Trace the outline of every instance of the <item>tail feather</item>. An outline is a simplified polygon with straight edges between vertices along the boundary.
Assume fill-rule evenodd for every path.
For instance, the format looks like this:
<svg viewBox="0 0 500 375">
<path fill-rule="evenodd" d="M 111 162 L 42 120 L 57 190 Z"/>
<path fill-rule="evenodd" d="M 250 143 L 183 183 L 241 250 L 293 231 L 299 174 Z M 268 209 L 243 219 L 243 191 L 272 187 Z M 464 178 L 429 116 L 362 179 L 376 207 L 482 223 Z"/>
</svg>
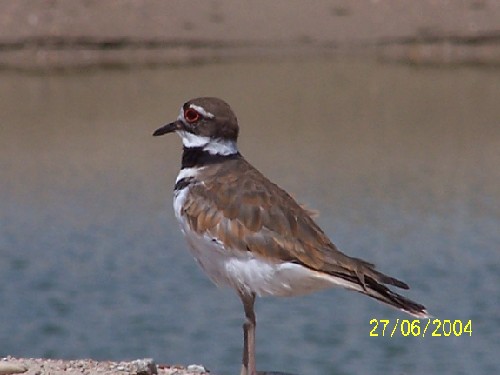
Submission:
<svg viewBox="0 0 500 375">
<path fill-rule="evenodd" d="M 400 288 L 408 290 L 409 286 L 404 282 L 393 277 L 388 276 L 378 271 L 374 270 L 371 270 L 377 275 L 379 279 L 382 283 L 387 284 L 393 285 Z"/>
<path fill-rule="evenodd" d="M 407 313 L 418 318 L 425 318 L 430 317 L 426 309 L 423 305 L 409 299 L 391 290 L 384 285 L 377 282 L 370 278 L 367 278 L 367 289 L 360 292 Z"/>
<path fill-rule="evenodd" d="M 364 276 L 363 283 L 356 275 L 337 272 L 330 273 L 331 276 L 337 277 L 347 281 L 352 285 L 352 289 L 360 293 L 373 298 L 383 303 L 398 309 L 415 317 L 420 318 L 426 318 L 430 317 L 426 309 L 423 305 L 409 299 L 391 290 L 382 283 L 398 286 L 404 289 L 409 289 L 408 285 L 401 281 L 383 274 L 377 271 L 377 275 L 380 282 L 369 276 Z"/>
</svg>

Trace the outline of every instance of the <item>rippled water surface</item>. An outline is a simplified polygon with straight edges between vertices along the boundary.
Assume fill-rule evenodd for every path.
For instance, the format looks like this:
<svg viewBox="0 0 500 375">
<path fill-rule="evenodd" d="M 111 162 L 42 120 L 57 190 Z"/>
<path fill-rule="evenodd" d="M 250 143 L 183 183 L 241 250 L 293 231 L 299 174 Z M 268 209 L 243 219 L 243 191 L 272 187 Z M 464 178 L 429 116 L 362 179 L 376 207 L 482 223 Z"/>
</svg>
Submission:
<svg viewBox="0 0 500 375">
<path fill-rule="evenodd" d="M 435 318 L 472 321 L 472 336 L 448 337 L 369 337 L 371 318 L 401 320 L 409 317 L 358 294 L 336 289 L 294 299 L 261 299 L 257 301 L 258 332 L 257 343 L 258 367 L 301 374 L 492 374 L 500 372 L 500 134 L 500 74 L 499 70 L 417 68 L 356 61 L 312 61 L 213 65 L 130 71 L 98 71 L 66 74 L 30 75 L 0 71 L 0 355 L 111 359 L 155 358 L 160 363 L 203 363 L 216 374 L 238 374 L 242 339 L 241 327 L 243 311 L 233 291 L 216 289 L 200 271 L 188 253 L 171 208 L 171 192 L 180 161 L 181 145 L 177 136 L 152 138 L 151 131 L 176 117 L 181 102 L 194 96 L 209 95 L 224 97 L 236 111 L 241 125 L 240 150 L 252 163 L 305 204 L 320 211 L 319 223 L 344 252 L 375 262 L 381 270 L 409 282 L 412 288 L 406 295 L 426 305 Z"/>
</svg>

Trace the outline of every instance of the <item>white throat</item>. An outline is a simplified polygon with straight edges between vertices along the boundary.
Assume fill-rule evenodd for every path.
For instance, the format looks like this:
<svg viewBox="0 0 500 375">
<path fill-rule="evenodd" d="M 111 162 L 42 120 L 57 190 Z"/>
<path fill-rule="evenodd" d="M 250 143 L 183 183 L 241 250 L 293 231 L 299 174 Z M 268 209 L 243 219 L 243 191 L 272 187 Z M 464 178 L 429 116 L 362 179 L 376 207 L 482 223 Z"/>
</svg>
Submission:
<svg viewBox="0 0 500 375">
<path fill-rule="evenodd" d="M 237 146 L 235 141 L 219 139 L 213 139 L 209 137 L 197 135 L 184 131 L 177 131 L 177 134 L 181 137 L 184 147 L 189 148 L 201 147 L 206 151 L 213 155 L 217 154 L 220 155 L 229 155 L 236 154 L 238 151 Z"/>
</svg>

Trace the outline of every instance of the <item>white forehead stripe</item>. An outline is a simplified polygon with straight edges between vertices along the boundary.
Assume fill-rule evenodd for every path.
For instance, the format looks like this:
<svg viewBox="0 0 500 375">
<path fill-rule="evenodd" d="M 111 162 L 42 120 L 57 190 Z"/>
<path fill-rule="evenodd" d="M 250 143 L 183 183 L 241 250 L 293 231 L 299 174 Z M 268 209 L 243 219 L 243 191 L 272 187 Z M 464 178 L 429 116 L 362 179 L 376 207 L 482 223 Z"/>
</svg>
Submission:
<svg viewBox="0 0 500 375">
<path fill-rule="evenodd" d="M 209 118 L 214 118 L 215 116 L 211 113 L 207 111 L 203 108 L 194 104 L 190 104 L 189 107 L 195 110 L 199 113 L 204 117 Z"/>
</svg>

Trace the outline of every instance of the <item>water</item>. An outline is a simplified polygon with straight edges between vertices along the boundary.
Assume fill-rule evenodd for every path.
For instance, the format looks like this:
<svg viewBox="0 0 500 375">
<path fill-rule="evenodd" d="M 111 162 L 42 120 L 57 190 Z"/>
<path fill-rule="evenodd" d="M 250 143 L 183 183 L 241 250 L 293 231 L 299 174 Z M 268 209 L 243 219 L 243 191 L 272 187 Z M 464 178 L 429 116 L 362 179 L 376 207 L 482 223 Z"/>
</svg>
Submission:
<svg viewBox="0 0 500 375">
<path fill-rule="evenodd" d="M 108 70 L 69 74 L 29 75 L 3 71 L 0 78 L 0 355 L 109 359 L 153 357 L 160 363 L 202 363 L 219 375 L 238 373 L 242 340 L 243 311 L 233 291 L 214 288 L 189 256 L 171 210 L 171 192 L 179 165 L 181 146 L 177 136 L 152 138 L 151 131 L 176 117 L 181 103 L 192 96 L 213 95 L 227 99 L 236 111 L 241 125 L 240 151 L 257 167 L 307 205 L 321 210 L 318 222 L 344 252 L 375 262 L 381 270 L 404 280 L 413 287 L 406 295 L 426 305 L 434 317 L 472 322 L 472 337 L 369 337 L 371 319 L 404 319 L 409 317 L 355 293 L 335 289 L 295 299 L 258 299 L 257 359 L 259 368 L 301 374 L 491 374 L 499 372 L 500 278 L 500 75 L 498 70 L 421 68 L 354 61 L 312 61 L 304 62 L 242 63 L 130 71 Z"/>
</svg>

